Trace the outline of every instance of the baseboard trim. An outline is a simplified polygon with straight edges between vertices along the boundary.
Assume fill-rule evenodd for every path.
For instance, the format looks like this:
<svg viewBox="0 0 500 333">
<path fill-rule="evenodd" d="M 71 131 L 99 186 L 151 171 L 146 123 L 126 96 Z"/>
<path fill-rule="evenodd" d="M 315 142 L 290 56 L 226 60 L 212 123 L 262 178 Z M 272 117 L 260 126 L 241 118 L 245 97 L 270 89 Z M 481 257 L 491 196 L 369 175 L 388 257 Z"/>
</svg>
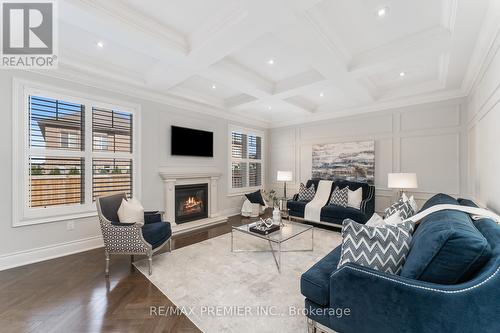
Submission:
<svg viewBox="0 0 500 333">
<path fill-rule="evenodd" d="M 37 248 L 23 251 L 16 252 L 0 256 L 0 271 L 30 264 L 44 261 L 73 254 L 90 250 L 101 247 L 103 247 L 103 240 L 101 235 L 92 237 L 68 242 L 66 242 Z"/>
</svg>

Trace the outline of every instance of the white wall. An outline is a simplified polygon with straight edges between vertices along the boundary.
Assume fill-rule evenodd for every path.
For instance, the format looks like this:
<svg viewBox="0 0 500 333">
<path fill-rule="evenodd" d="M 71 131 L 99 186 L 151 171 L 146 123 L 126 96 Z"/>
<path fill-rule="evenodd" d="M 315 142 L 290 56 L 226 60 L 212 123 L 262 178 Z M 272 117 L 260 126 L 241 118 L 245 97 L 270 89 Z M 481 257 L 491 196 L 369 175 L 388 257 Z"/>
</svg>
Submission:
<svg viewBox="0 0 500 333">
<path fill-rule="evenodd" d="M 482 205 L 500 213 L 500 180 L 499 176 L 500 166 L 500 70 L 500 34 L 496 33 L 496 38 L 491 45 L 488 54 L 476 79 L 471 93 L 468 98 L 467 131 L 468 145 L 470 160 L 468 179 L 468 191 Z"/>
<path fill-rule="evenodd" d="M 142 201 L 146 209 L 163 209 L 164 202 L 162 182 L 157 170 L 162 166 L 184 166 L 188 165 L 215 166 L 223 173 L 219 185 L 219 208 L 224 214 L 237 213 L 243 200 L 241 196 L 227 196 L 228 148 L 228 127 L 229 121 L 222 119 L 174 108 L 164 105 L 91 88 L 70 82 L 43 76 L 37 74 L 2 70 L 0 74 L 0 95 L 2 120 L 0 124 L 0 155 L 4 160 L 0 167 L 0 210 L 1 214 L 0 225 L 0 269 L 49 257 L 62 255 L 72 252 L 100 246 L 102 241 L 97 217 L 75 220 L 75 230 L 67 231 L 67 221 L 56 222 L 12 228 L 12 165 L 11 161 L 12 151 L 12 80 L 13 76 L 93 95 L 108 98 L 141 104 L 142 111 L 141 145 L 142 189 Z M 214 131 L 214 158 L 178 157 L 170 156 L 170 128 L 172 124 Z"/>
<path fill-rule="evenodd" d="M 270 156 L 268 184 L 279 190 L 284 185 L 276 183 L 276 170 L 292 170 L 295 178 L 294 184 L 289 184 L 290 190 L 288 194 L 295 193 L 300 182 L 304 182 L 311 177 L 312 151 L 312 144 L 375 140 L 375 160 L 376 210 L 381 211 L 389 205 L 396 194 L 387 188 L 387 174 L 391 172 L 417 172 L 420 187 L 414 193 L 420 205 L 432 195 L 442 192 L 458 197 L 465 187 L 464 176 L 466 172 L 466 158 L 465 137 L 461 121 L 464 111 L 462 99 L 402 108 L 384 112 L 363 115 L 289 127 L 272 129 L 269 136 Z"/>
</svg>

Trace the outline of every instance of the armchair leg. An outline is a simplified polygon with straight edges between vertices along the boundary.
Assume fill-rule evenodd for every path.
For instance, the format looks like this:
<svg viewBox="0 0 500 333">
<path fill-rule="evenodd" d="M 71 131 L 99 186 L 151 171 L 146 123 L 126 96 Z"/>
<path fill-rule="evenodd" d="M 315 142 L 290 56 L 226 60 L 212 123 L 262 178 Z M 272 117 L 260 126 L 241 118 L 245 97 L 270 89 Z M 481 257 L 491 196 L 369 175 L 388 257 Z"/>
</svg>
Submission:
<svg viewBox="0 0 500 333">
<path fill-rule="evenodd" d="M 308 333 L 315 333 L 317 332 L 315 323 L 312 319 L 308 318 L 307 319 L 308 329 Z"/>
<path fill-rule="evenodd" d="M 109 259 L 110 261 L 109 253 L 107 252 L 105 252 L 105 276 L 108 277 L 109 277 Z"/>
<path fill-rule="evenodd" d="M 153 274 L 152 273 L 152 254 L 149 254 L 148 257 L 149 271 L 149 275 Z"/>
</svg>

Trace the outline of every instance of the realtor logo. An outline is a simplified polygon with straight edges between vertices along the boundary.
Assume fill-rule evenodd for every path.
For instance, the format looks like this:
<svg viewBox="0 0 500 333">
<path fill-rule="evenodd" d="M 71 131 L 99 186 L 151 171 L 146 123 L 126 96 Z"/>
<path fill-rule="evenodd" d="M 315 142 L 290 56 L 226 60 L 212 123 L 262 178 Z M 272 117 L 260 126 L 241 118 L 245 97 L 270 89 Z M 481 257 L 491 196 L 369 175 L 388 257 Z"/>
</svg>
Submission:
<svg viewBox="0 0 500 333">
<path fill-rule="evenodd" d="M 55 3 L 51 0 L 29 2 L 7 1 L 3 0 L 1 4 L 2 30 L 2 55 L 1 64 L 3 68 L 55 68 L 57 64 L 57 57 L 55 53 L 55 26 L 57 23 L 55 19 Z"/>
</svg>

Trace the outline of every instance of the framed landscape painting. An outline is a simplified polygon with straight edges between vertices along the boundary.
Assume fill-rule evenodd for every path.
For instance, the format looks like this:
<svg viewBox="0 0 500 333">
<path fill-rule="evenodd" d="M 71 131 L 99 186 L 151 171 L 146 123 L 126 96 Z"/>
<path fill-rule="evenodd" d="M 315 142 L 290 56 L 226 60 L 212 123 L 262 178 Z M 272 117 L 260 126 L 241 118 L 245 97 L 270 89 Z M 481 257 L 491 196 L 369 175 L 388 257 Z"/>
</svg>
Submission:
<svg viewBox="0 0 500 333">
<path fill-rule="evenodd" d="M 335 180 L 346 180 L 364 182 L 374 185 L 375 161 L 375 141 L 361 141 L 357 142 L 322 144 L 316 144 L 312 146 L 312 177 L 315 178 Z"/>
</svg>

